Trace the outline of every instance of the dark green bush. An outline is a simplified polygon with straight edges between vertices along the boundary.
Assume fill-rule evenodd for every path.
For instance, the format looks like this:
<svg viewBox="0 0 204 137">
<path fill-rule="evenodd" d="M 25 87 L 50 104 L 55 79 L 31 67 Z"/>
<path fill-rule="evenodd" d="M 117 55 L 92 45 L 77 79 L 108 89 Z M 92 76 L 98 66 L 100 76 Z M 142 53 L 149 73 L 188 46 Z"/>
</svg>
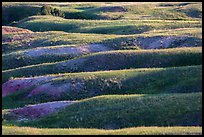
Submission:
<svg viewBox="0 0 204 137">
<path fill-rule="evenodd" d="M 46 5 L 42 7 L 41 10 L 41 15 L 50 15 L 62 17 L 64 18 L 65 16 L 64 12 L 63 12 L 60 10 L 56 8 L 51 7 L 51 6 Z"/>
</svg>

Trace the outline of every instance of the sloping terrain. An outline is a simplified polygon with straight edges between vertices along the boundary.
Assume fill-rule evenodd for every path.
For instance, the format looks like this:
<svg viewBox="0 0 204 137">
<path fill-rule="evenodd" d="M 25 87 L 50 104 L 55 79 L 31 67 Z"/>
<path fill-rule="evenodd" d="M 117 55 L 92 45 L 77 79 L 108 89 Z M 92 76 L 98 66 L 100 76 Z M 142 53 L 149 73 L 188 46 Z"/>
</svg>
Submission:
<svg viewBox="0 0 204 137">
<path fill-rule="evenodd" d="M 15 27 L 2 26 L 2 34 L 8 34 L 21 33 L 32 33 L 32 31 L 25 29 L 23 29 Z"/>
<path fill-rule="evenodd" d="M 23 108 L 19 108 L 8 111 L 7 112 L 7 116 L 9 116 L 9 119 L 16 119 L 18 121 L 22 121 L 31 120 L 39 118 L 44 117 L 52 113 L 56 112 L 60 109 L 64 107 L 73 103 L 75 102 L 73 101 L 57 101 L 55 102 L 49 102 L 40 104 L 32 105 L 27 106 Z"/>
<path fill-rule="evenodd" d="M 201 116 L 202 117 L 202 106 L 201 102 L 202 100 L 201 93 L 187 93 L 185 94 L 174 94 L 152 95 L 115 95 L 101 96 L 83 100 L 79 102 L 74 103 L 61 110 L 46 117 L 43 117 L 37 120 L 33 121 L 27 120 L 23 122 L 18 123 L 24 126 L 31 126 L 45 128 L 45 127 L 54 128 L 58 127 L 61 128 L 78 128 L 82 127 L 87 128 L 92 128 L 115 129 L 131 127 L 131 125 L 138 126 L 196 126 L 202 126 Z M 15 109 L 12 113 L 15 115 Z M 4 119 L 7 119 L 6 115 L 10 114 L 6 114 Z M 178 113 L 171 113 L 176 111 Z M 171 119 L 168 118 L 171 117 Z"/>
<path fill-rule="evenodd" d="M 76 58 L 70 60 L 52 63 L 43 63 L 43 64 L 20 67 L 15 69 L 11 69 L 3 71 L 2 72 L 3 75 L 2 80 L 4 82 L 12 77 L 35 76 L 43 75 L 48 74 L 53 74 L 69 72 L 83 72 L 88 71 L 111 70 L 128 69 L 133 68 L 139 68 L 162 67 L 174 67 L 178 66 L 197 65 L 202 65 L 202 48 L 197 47 L 195 48 L 178 48 L 174 49 L 152 50 L 125 50 L 102 52 Z"/>
<path fill-rule="evenodd" d="M 2 9 L 2 122 L 3 134 L 70 134 L 82 134 L 139 135 L 201 135 L 202 121 L 202 2 L 157 2 L 153 3 L 139 2 L 77 2 L 73 3 L 67 2 L 2 2 Z"/>
<path fill-rule="evenodd" d="M 196 28 L 201 27 L 201 22 L 200 20 L 196 21 L 175 21 L 169 20 L 171 21 L 153 20 L 129 20 L 131 21 L 125 20 L 118 20 L 114 21 L 106 20 L 80 20 L 68 19 L 64 19 L 60 17 L 46 16 L 32 16 L 25 20 L 26 21 L 23 20 L 15 25 L 17 27 L 28 28 L 33 31 L 54 31 L 52 30 L 63 31 L 73 33 L 73 32 L 78 33 L 86 33 L 107 34 L 120 34 L 118 35 L 126 34 L 124 35 L 133 34 L 138 34 L 152 30 L 157 29 L 168 29 L 189 28 Z"/>
<path fill-rule="evenodd" d="M 30 78 L 19 78 L 10 80 L 2 85 L 3 92 L 2 96 L 7 96 L 3 101 L 4 104 L 3 107 L 7 108 L 10 106 L 16 106 L 15 102 L 21 102 L 21 105 L 20 106 L 31 103 L 51 101 L 58 100 L 73 100 L 80 99 L 97 96 L 97 95 L 112 94 L 140 94 L 173 93 L 181 93 L 202 92 L 202 80 L 201 76 L 202 72 L 201 69 L 202 69 L 201 65 L 199 66 L 180 67 L 170 68 L 140 69 L 124 70 L 108 71 L 77 73 L 69 73 L 61 75 L 45 76 Z M 17 93 L 13 96 L 12 93 Z M 22 97 L 25 103 L 22 102 Z"/>
<path fill-rule="evenodd" d="M 27 17 L 34 15 L 38 15 L 40 12 L 40 8 L 44 5 L 49 5 L 63 11 L 66 19 L 75 19 L 98 20 L 116 20 L 127 19 L 136 20 L 134 19 L 144 20 L 148 19 L 152 20 L 156 20 L 160 19 L 165 20 L 171 19 L 172 20 L 186 20 L 184 19 L 194 20 L 202 18 L 202 7 L 201 3 L 195 2 L 164 2 L 149 3 L 141 2 L 122 2 L 118 3 L 112 2 L 95 2 L 97 3 L 91 2 L 92 3 L 83 2 L 67 3 L 69 2 L 61 3 L 63 2 L 55 3 L 48 3 L 44 2 L 32 3 L 33 2 L 25 3 L 19 2 L 11 3 L 13 4 L 4 2 L 2 5 L 2 9 L 3 13 L 2 15 L 3 21 L 3 25 L 6 25 L 14 21 L 16 22 Z M 13 13 L 14 12 L 16 13 L 12 16 L 7 16 Z"/>
</svg>

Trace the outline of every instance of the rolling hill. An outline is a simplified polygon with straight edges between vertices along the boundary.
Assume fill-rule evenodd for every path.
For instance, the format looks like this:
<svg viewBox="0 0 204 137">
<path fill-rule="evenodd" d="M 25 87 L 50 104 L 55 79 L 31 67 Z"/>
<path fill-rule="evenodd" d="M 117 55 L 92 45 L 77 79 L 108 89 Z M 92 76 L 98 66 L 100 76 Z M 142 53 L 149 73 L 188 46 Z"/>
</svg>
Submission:
<svg viewBox="0 0 204 137">
<path fill-rule="evenodd" d="M 3 135 L 45 135 L 49 134 L 54 135 L 151 135 L 202 135 L 202 18 L 202 2 L 158 2 L 152 3 L 148 2 L 71 2 L 2 2 L 2 129 Z"/>
</svg>

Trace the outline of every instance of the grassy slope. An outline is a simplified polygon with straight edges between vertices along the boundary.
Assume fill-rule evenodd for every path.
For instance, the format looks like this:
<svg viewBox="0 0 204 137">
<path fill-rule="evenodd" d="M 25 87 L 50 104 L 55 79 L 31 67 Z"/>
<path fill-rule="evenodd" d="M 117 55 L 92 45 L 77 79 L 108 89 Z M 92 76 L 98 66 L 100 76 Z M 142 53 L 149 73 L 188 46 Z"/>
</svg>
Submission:
<svg viewBox="0 0 204 137">
<path fill-rule="evenodd" d="M 16 22 L 27 17 L 35 15 L 40 12 L 40 6 L 34 5 L 33 6 L 29 5 L 7 5 L 3 3 L 2 8 L 2 24 L 4 25 L 8 25 L 10 23 L 14 21 Z"/>
<path fill-rule="evenodd" d="M 71 59 L 78 56 L 82 55 L 84 54 L 75 55 L 71 54 L 73 55 L 64 54 L 66 55 L 61 54 L 55 55 L 52 54 L 52 55 L 47 54 L 39 56 L 34 57 L 30 56 L 28 56 L 24 55 L 24 52 L 20 53 L 13 52 L 13 54 L 8 54 L 4 56 L 3 54 L 2 63 L 2 70 L 12 69 L 25 66 L 34 65 L 44 63 L 57 62 Z"/>
<path fill-rule="evenodd" d="M 158 29 L 166 29 L 185 28 L 193 28 L 202 27 L 202 25 L 201 21 L 165 21 L 165 22 L 161 20 L 113 20 L 115 21 L 107 20 L 86 20 L 64 19 L 59 17 L 49 16 L 33 16 L 21 21 L 15 25 L 16 27 L 25 28 L 29 29 L 33 31 L 46 31 L 55 30 L 76 33 L 87 33 L 108 34 L 137 34 L 151 30 Z"/>
<path fill-rule="evenodd" d="M 144 20 L 148 19 L 155 20 L 159 19 L 166 20 L 164 19 L 183 20 L 196 20 L 202 18 L 202 7 L 200 3 L 171 3 L 153 3 L 149 4 L 143 3 L 119 3 L 115 2 L 115 3 L 72 3 L 73 4 L 67 3 L 49 3 L 53 7 L 61 10 L 65 12 L 65 18 L 70 19 L 83 19 L 96 20 L 94 19 L 103 20 L 112 20 L 129 19 Z M 12 3 L 3 2 L 2 4 L 3 12 L 2 16 L 3 20 L 3 25 L 11 23 L 13 21 L 19 21 L 19 20 L 30 16 L 39 14 L 40 9 L 43 5 L 48 3 L 25 3 L 20 2 Z M 7 16 L 14 12 L 15 10 L 15 15 L 11 16 Z"/>
<path fill-rule="evenodd" d="M 121 35 L 113 35 L 89 34 L 69 33 L 62 32 L 58 31 L 51 31 L 47 32 L 41 32 L 36 33 L 29 37 L 30 34 L 24 34 L 25 38 L 26 37 L 28 38 L 23 40 L 22 35 L 13 34 L 5 35 L 3 33 L 2 38 L 5 41 L 2 43 L 4 53 L 9 53 L 13 51 L 15 51 L 35 48 L 39 48 L 51 46 L 68 45 L 66 46 L 73 45 L 81 45 L 85 44 L 98 43 L 106 40 L 111 39 L 122 37 Z M 16 38 L 20 37 L 21 39 L 19 40 L 15 40 L 11 41 L 16 37 Z M 29 42 L 31 44 L 28 46 Z M 8 39 L 7 41 L 5 40 Z"/>
<path fill-rule="evenodd" d="M 176 48 L 172 49 L 154 50 L 132 50 L 116 51 L 104 52 L 96 53 L 71 60 L 65 61 L 64 62 L 70 63 L 62 66 L 63 62 L 50 63 L 46 63 L 42 64 L 29 66 L 13 69 L 2 71 L 2 75 L 3 75 L 2 79 L 3 83 L 12 77 L 35 76 L 68 72 L 79 72 L 88 71 L 111 70 L 126 69 L 133 68 L 166 67 L 194 65 L 200 65 L 202 62 L 202 47 L 197 47 L 195 48 Z"/>
<path fill-rule="evenodd" d="M 201 135 L 202 133 L 202 127 L 146 127 L 128 128 L 116 130 L 110 130 L 90 129 L 82 129 L 84 128 L 78 129 L 42 129 L 27 127 L 13 127 L 3 126 L 2 133 L 4 135 L 15 135 L 13 134 L 20 135 Z"/>
<path fill-rule="evenodd" d="M 151 31 L 147 33 L 143 34 L 129 35 L 112 35 L 88 34 L 84 34 L 57 32 L 53 32 L 45 33 L 47 32 L 33 34 L 29 37 L 30 34 L 22 34 L 29 38 L 23 39 L 22 35 L 16 34 L 3 35 L 2 37 L 3 41 L 2 46 L 3 53 L 2 60 L 3 64 L 2 69 L 4 70 L 8 69 L 12 69 L 29 65 L 33 65 L 43 63 L 55 62 L 70 59 L 77 56 L 71 55 L 63 55 L 65 54 L 58 55 L 48 54 L 37 57 L 30 57 L 24 54 L 28 51 L 36 50 L 41 49 L 54 49 L 52 48 L 58 49 L 64 47 L 76 46 L 81 45 L 94 43 L 103 44 L 111 49 L 119 50 L 124 49 L 128 50 L 135 49 L 141 49 L 145 46 L 136 44 L 135 45 L 135 41 L 139 39 L 144 39 L 143 41 L 152 39 L 152 43 L 154 38 L 157 39 L 157 37 L 173 36 L 180 37 L 184 36 L 188 36 L 188 46 L 191 47 L 201 46 L 202 38 L 202 30 L 199 28 L 187 29 L 180 29 L 172 31 L 168 30 L 163 30 Z M 176 42 L 174 47 L 178 47 L 186 41 L 182 41 Z M 17 37 L 22 37 L 21 40 L 16 41 L 16 40 L 12 41 L 11 39 L 19 38 Z M 9 38 L 9 42 L 5 41 Z"/>
<path fill-rule="evenodd" d="M 94 89 L 100 86 L 100 90 L 105 90 L 112 94 L 121 92 L 128 93 L 142 92 L 147 93 L 146 91 L 155 93 L 182 92 L 199 92 L 201 93 L 181 94 L 147 95 L 115 96 L 106 96 L 96 97 L 80 101 L 81 103 L 72 105 L 72 110 L 62 110 L 60 115 L 55 114 L 40 121 L 28 124 L 36 126 L 55 126 L 59 129 L 41 129 L 3 126 L 3 134 L 151 134 L 202 134 L 201 127 L 146 127 L 115 130 L 81 129 L 60 129 L 56 126 L 64 126 L 83 127 L 81 126 L 96 128 L 117 128 L 121 126 L 132 126 L 131 124 L 145 124 L 155 124 L 167 125 L 171 124 L 190 125 L 201 125 L 202 114 L 201 109 L 202 109 L 201 102 L 202 77 L 201 65 L 178 68 L 156 69 L 113 71 L 109 73 L 103 72 L 90 73 L 66 74 L 67 76 L 51 81 L 56 84 L 67 82 L 74 76 L 74 80 L 81 79 L 87 81 L 89 89 Z M 34 16 L 19 22 L 16 26 L 31 28 L 36 31 L 57 30 L 71 32 L 70 35 L 80 35 L 73 41 L 69 36 L 61 37 L 54 33 L 53 37 L 37 36 L 36 41 L 31 45 L 35 47 L 42 46 L 57 46 L 60 44 L 74 44 L 94 42 L 104 42 L 117 49 L 132 49 L 132 40 L 140 35 L 149 37 L 154 35 L 184 35 L 184 33 L 188 35 L 195 35 L 198 41 L 202 41 L 202 20 L 202 4 L 198 3 L 170 3 L 140 4 L 136 5 L 119 3 L 108 3 L 75 3 L 70 5 L 66 3 L 52 3 L 51 5 L 65 11 L 68 18 L 92 19 L 90 21 L 86 20 L 66 20 L 54 17 L 46 16 Z M 6 12 L 18 9 L 17 17 L 17 21 L 30 15 L 36 15 L 36 11 L 45 3 L 28 3 L 31 7 L 27 8 L 27 4 L 21 3 L 12 4 L 6 3 L 3 5 L 11 5 Z M 22 94 L 19 92 L 3 99 L 3 108 L 13 108 L 23 106 L 28 103 L 37 103 L 32 100 L 22 100 L 22 96 L 28 91 L 22 91 Z M 7 43 L 2 43 L 4 51 L 13 51 L 25 48 L 26 43 L 31 39 L 27 39 L 22 41 Z M 113 6 L 117 5 L 121 8 L 127 9 L 128 12 L 113 12 L 109 11 L 105 8 L 106 4 Z M 86 37 L 86 40 L 81 40 L 81 33 L 86 33 L 85 35 L 91 35 L 87 33 L 99 34 L 113 34 L 110 39 L 102 38 L 106 35 Z M 45 69 L 43 74 L 50 74 L 57 71 L 50 69 L 53 65 L 47 67 L 45 63 L 39 66 L 39 70 Z M 200 47 L 199 52 L 189 54 L 189 59 L 198 55 L 198 62 L 201 61 Z M 192 59 L 189 64 L 180 58 L 178 62 L 188 65 L 198 64 Z M 123 77 L 124 91 L 120 90 L 120 77 Z M 17 69 L 13 71 L 14 77 L 18 72 L 21 77 L 25 75 Z M 3 23 L 9 20 L 3 18 L 9 14 L 2 13 Z M 84 66 L 88 66 L 92 60 L 88 60 Z M 3 78 L 5 82 L 12 74 Z M 23 61 L 28 60 L 19 54 Z M 2 37 L 13 37 L 13 35 L 5 35 Z M 94 19 L 107 19 L 111 21 L 97 20 Z M 159 60 L 166 57 L 160 55 Z M 163 21 L 163 19 L 172 20 L 174 21 Z M 140 21 L 128 20 L 130 19 L 142 20 Z M 93 53 L 94 58 L 99 55 Z M 33 75 L 27 72 L 27 76 Z M 81 95 L 87 97 L 86 93 Z M 27 71 L 31 68 L 26 69 L 21 69 Z M 18 57 L 14 53 L 14 58 Z M 8 57 L 6 62 L 10 62 Z M 53 59 L 52 61 L 62 61 Z M 113 78 L 117 74 L 117 79 Z M 121 116 L 126 118 L 121 120 Z M 37 73 L 36 68 L 33 72 Z M 21 98 L 21 101 L 15 101 Z M 70 38 L 72 41 L 66 40 Z M 118 61 L 117 59 L 112 65 Z M 134 84 L 137 80 L 137 85 Z M 45 29 L 40 27 L 47 27 Z M 128 121 L 123 122 L 124 119 Z M 127 34 L 133 34 L 133 36 Z"/>
<path fill-rule="evenodd" d="M 173 94 L 141 95 L 112 95 L 100 96 L 87 99 L 74 103 L 56 113 L 50 115 L 35 121 L 20 122 L 15 124 L 22 126 L 28 126 L 44 128 L 95 128 L 115 129 L 128 127 L 143 126 L 196 126 L 201 125 L 202 109 L 202 92 L 198 93 L 188 93 L 182 94 L 177 93 Z"/>
<path fill-rule="evenodd" d="M 29 65 L 33 65 L 43 63 L 62 61 L 76 57 L 72 55 L 52 55 L 54 54 L 48 55 L 42 55 L 39 57 L 30 57 L 24 54 L 28 51 L 42 49 L 54 49 L 52 48 L 58 49 L 62 47 L 66 47 L 75 46 L 94 43 L 103 44 L 111 49 L 119 50 L 124 49 L 128 50 L 135 49 L 141 49 L 145 46 L 141 45 L 135 44 L 135 41 L 139 39 L 144 39 L 143 41 L 152 39 L 152 43 L 154 38 L 157 39 L 157 37 L 173 36 L 177 37 L 188 36 L 188 39 L 187 46 L 192 47 L 201 46 L 202 38 L 202 30 L 199 28 L 195 28 L 189 29 L 183 28 L 185 29 L 177 29 L 173 31 L 167 30 L 163 30 L 151 31 L 147 33 L 143 34 L 128 35 L 109 35 L 111 34 L 106 35 L 94 34 L 71 33 L 57 32 L 58 31 L 46 33 L 48 32 L 32 34 L 23 34 L 24 36 L 29 38 L 23 39 L 23 35 L 15 34 L 3 35 L 2 37 L 3 41 L 2 46 L 3 53 L 2 60 L 3 64 L 2 68 L 3 70 L 26 66 Z M 174 47 L 178 47 L 182 44 L 187 41 L 187 40 L 176 42 Z M 11 39 L 19 38 L 20 36 L 21 40 L 16 40 L 12 41 Z"/>
<path fill-rule="evenodd" d="M 73 33 L 67 33 L 60 31 L 40 32 L 33 34 L 32 33 L 32 37 L 27 37 L 31 34 L 24 34 L 25 38 L 26 36 L 26 41 L 25 39 L 17 40 L 12 41 L 13 38 L 18 37 L 22 37 L 22 33 L 21 35 L 17 34 L 3 34 L 2 37 L 3 43 L 2 41 L 3 47 L 3 49 L 4 53 L 19 50 L 25 49 L 32 48 L 47 46 L 68 45 L 88 44 L 91 43 L 99 43 L 99 42 L 103 43 L 108 40 L 112 40 L 112 41 L 107 44 L 109 44 L 114 45 L 112 44 L 116 44 L 120 47 L 121 43 L 115 43 L 122 39 L 124 43 L 125 42 L 130 39 L 135 39 L 139 37 L 143 37 L 145 38 L 157 36 L 186 36 L 190 37 L 201 38 L 202 40 L 202 29 L 200 28 L 180 28 L 178 29 L 168 29 L 164 30 L 160 29 L 146 32 L 147 33 L 129 35 L 125 35 L 97 34 L 93 34 Z M 24 46 L 30 42 L 34 42 L 29 46 Z M 8 46 L 7 46 L 3 44 L 8 44 Z"/>
<path fill-rule="evenodd" d="M 38 86 L 48 83 L 52 83 L 55 87 L 65 84 L 71 84 L 72 88 L 70 88 L 68 93 L 64 92 L 60 97 L 49 95 L 49 92 L 46 91 L 36 95 L 29 98 L 23 98 L 28 95 L 34 87 L 27 87 L 30 89 L 21 90 L 15 93 L 3 98 L 2 103 L 2 107 L 5 109 L 12 108 L 21 107 L 27 104 L 32 104 L 39 103 L 56 100 L 73 100 L 92 97 L 94 96 L 108 94 L 139 94 L 137 93 L 145 94 L 168 93 L 179 93 L 202 92 L 202 66 L 200 65 L 198 66 L 188 66 L 172 68 L 156 68 L 142 69 L 122 70 L 99 72 L 70 73 L 66 74 L 60 78 L 56 78 L 47 82 L 41 82 Z M 76 88 L 74 84 L 75 83 L 83 86 L 82 87 Z"/>
</svg>

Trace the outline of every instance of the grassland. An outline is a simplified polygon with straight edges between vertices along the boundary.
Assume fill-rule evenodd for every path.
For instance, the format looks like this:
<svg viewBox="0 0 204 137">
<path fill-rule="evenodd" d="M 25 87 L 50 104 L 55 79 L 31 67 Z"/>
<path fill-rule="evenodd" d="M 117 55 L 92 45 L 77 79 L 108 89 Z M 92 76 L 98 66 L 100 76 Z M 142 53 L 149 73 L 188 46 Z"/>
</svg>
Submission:
<svg viewBox="0 0 204 137">
<path fill-rule="evenodd" d="M 153 3 L 139 2 L 86 2 L 53 2 L 49 3 L 45 2 L 2 2 L 2 9 L 2 62 L 2 127 L 3 135 L 114 135 L 202 135 L 202 11 L 202 2 L 157 2 Z M 40 10 L 45 4 L 64 12 L 65 17 L 60 17 L 56 15 L 41 15 Z M 72 102 L 70 104 L 62 104 L 66 102 Z"/>
<path fill-rule="evenodd" d="M 9 108 L 22 107 L 28 104 L 32 104 L 52 101 L 59 100 L 76 100 L 80 99 L 87 98 L 99 95 L 126 94 L 148 94 L 171 93 L 183 93 L 202 92 L 202 80 L 201 76 L 202 72 L 202 68 L 200 64 L 199 66 L 180 67 L 170 68 L 159 68 L 123 70 L 110 71 L 106 71 L 78 73 L 70 73 L 64 74 L 60 77 L 51 80 L 45 81 L 40 81 L 34 85 L 29 86 L 24 90 L 16 90 L 16 93 L 9 96 L 4 97 L 2 102 L 2 107 L 7 109 Z M 38 87 L 42 87 L 45 85 L 51 85 L 46 88 L 38 89 Z M 16 87 L 22 86 L 24 85 L 16 85 L 12 84 L 9 86 Z M 37 94 L 32 94 L 37 88 L 39 93 Z M 55 95 L 53 96 L 51 91 L 55 91 Z M 64 88 L 60 89 L 56 87 L 62 87 Z M 21 78 L 20 81 L 24 81 Z M 63 85 L 68 85 L 64 87 Z"/>
<path fill-rule="evenodd" d="M 52 46 L 60 46 L 62 45 L 73 46 L 97 43 L 99 43 L 105 40 L 112 39 L 119 37 L 119 36 L 114 35 L 110 35 L 90 34 L 86 34 L 72 33 L 68 33 L 57 31 L 52 31 L 50 32 L 46 32 L 31 34 L 23 34 L 19 35 L 13 34 L 5 35 L 3 34 L 2 38 L 4 42 L 3 43 L 3 49 L 4 53 L 9 53 L 13 51 L 23 50 L 32 48 L 36 48 Z M 25 37 L 28 39 L 23 39 L 23 37 Z M 14 39 L 16 38 L 17 40 Z"/>
<path fill-rule="evenodd" d="M 110 130 L 90 129 L 79 129 L 81 128 L 73 129 L 42 129 L 26 127 L 11 127 L 3 126 L 3 133 L 1 134 L 8 135 L 14 135 L 12 134 L 21 135 L 201 135 L 202 133 L 202 128 L 200 127 L 145 127 L 129 128 L 117 130 Z"/>
<path fill-rule="evenodd" d="M 148 31 L 148 32 L 140 34 L 126 35 L 96 34 L 71 33 L 67 33 L 63 32 L 55 31 L 30 34 L 3 34 L 2 37 L 2 44 L 4 53 L 2 54 L 8 53 L 14 51 L 25 49 L 41 47 L 48 46 L 70 45 L 90 44 L 97 43 L 102 43 L 112 46 L 110 47 L 114 47 L 117 49 L 122 49 L 123 46 L 128 46 L 128 44 L 133 46 L 135 44 L 130 40 L 135 40 L 140 37 L 147 38 L 149 38 L 159 36 L 177 36 L 177 37 L 181 36 L 194 37 L 198 39 L 202 39 L 202 30 L 199 28 L 181 28 L 177 29 L 173 29 Z M 189 42 L 188 46 L 196 46 L 195 44 L 190 44 Z M 198 46 L 201 46 L 201 43 L 197 45 Z M 21 37 L 27 38 L 26 40 Z"/>
<path fill-rule="evenodd" d="M 189 47 L 199 47 L 202 45 L 202 41 L 200 29 L 196 29 L 186 30 L 187 29 L 176 30 L 171 35 L 170 31 L 166 31 L 150 32 L 146 34 L 134 35 L 130 36 L 118 35 L 120 36 L 115 35 L 85 34 L 70 33 L 56 32 L 45 33 L 27 34 L 7 34 L 2 36 L 3 41 L 2 50 L 3 50 L 2 61 L 3 66 L 2 67 L 3 70 L 32 65 L 44 63 L 48 63 L 62 61 L 75 58 L 84 55 L 105 50 L 135 50 L 153 48 L 168 48 L 188 46 Z M 167 41 L 169 44 L 163 44 L 159 46 L 159 40 Z M 61 54 L 60 54 L 63 50 L 67 50 L 67 54 L 65 51 Z M 95 48 L 94 45 L 99 45 Z M 29 37 L 26 39 L 22 38 Z M 154 42 L 155 44 L 150 44 Z M 60 52 L 57 54 L 55 53 Z"/>
<path fill-rule="evenodd" d="M 112 95 L 100 96 L 87 99 L 74 103 L 56 113 L 54 113 L 43 118 L 39 118 L 38 120 L 26 121 L 17 122 L 16 124 L 20 126 L 29 126 L 43 128 L 95 128 L 112 129 L 125 128 L 135 126 L 182 126 L 186 125 L 197 126 L 203 125 L 201 124 L 202 110 L 202 100 L 201 93 L 174 93 L 176 94 L 170 93 L 172 94 L 141 95 Z M 6 120 L 6 115 L 4 117 Z"/>
<path fill-rule="evenodd" d="M 125 3 L 125 2 L 119 4 L 117 3 L 96 3 L 90 2 L 92 3 L 71 3 L 73 4 L 67 3 L 49 3 L 53 7 L 62 10 L 65 14 L 65 19 L 71 19 L 102 20 L 125 20 L 129 19 L 136 20 L 149 20 L 147 19 L 156 20 L 160 19 L 165 20 L 197 20 L 202 18 L 202 6 L 198 3 L 193 2 L 179 3 L 180 2 L 174 3 L 164 3 L 160 2 L 154 3 L 139 3 L 135 2 L 131 3 L 129 2 Z M 21 19 L 34 15 L 39 15 L 41 6 L 48 3 L 20 3 L 2 3 L 3 11 L 3 25 L 10 23 L 13 21 L 18 21 Z M 13 11 L 15 11 L 18 10 L 13 18 L 5 18 L 5 15 L 12 14 Z"/>
<path fill-rule="evenodd" d="M 68 72 L 79 72 L 92 71 L 107 70 L 128 69 L 133 68 L 166 67 L 186 66 L 189 65 L 198 65 L 202 64 L 202 50 L 201 46 L 196 48 L 181 48 L 157 50 L 137 50 L 111 51 L 105 52 L 95 53 L 70 60 L 60 62 L 50 63 L 43 63 L 43 64 L 27 66 L 14 69 L 11 69 L 3 71 L 2 72 L 3 75 L 2 80 L 4 82 L 12 77 L 21 77 L 36 76 L 48 74 L 54 74 Z M 120 60 L 117 59 L 120 58 Z M 97 63 L 100 62 L 100 64 Z"/>
<path fill-rule="evenodd" d="M 118 20 L 114 21 L 108 20 L 82 20 L 68 19 L 64 19 L 60 17 L 46 16 L 32 16 L 34 17 L 30 17 L 27 19 L 23 20 L 15 25 L 17 27 L 29 29 L 33 31 L 53 31 L 51 30 L 63 31 L 71 33 L 75 32 L 76 33 L 86 33 L 107 34 L 135 34 L 151 30 L 158 29 L 166 29 L 187 28 L 192 28 L 201 27 L 201 21 L 172 21 L 154 20 Z"/>
</svg>

